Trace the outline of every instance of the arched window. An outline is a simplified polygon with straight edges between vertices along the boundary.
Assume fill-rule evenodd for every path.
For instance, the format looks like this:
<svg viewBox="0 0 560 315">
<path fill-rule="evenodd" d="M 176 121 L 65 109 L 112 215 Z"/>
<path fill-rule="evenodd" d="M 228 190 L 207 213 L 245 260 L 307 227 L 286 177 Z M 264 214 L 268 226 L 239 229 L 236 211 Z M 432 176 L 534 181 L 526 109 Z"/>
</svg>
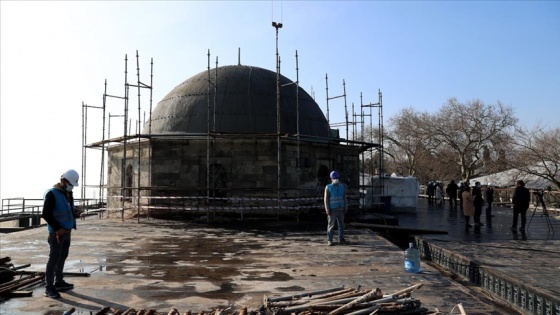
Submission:
<svg viewBox="0 0 560 315">
<path fill-rule="evenodd" d="M 131 200 L 132 195 L 133 179 L 133 170 L 132 165 L 128 165 L 126 169 L 125 180 L 125 188 L 123 192 L 123 197 L 127 198 L 125 199 L 127 200 Z"/>
<path fill-rule="evenodd" d="M 324 165 L 320 165 L 318 169 L 317 176 L 317 181 L 320 187 L 323 187 L 330 183 L 330 179 L 329 177 L 330 171 L 328 167 Z"/>
</svg>

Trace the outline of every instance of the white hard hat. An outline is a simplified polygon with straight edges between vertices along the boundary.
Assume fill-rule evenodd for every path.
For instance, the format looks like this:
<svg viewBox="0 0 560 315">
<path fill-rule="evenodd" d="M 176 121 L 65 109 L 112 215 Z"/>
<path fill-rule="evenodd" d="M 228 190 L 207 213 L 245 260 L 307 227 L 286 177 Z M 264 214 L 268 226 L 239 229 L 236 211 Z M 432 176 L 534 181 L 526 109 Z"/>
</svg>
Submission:
<svg viewBox="0 0 560 315">
<path fill-rule="evenodd" d="M 73 169 L 69 169 L 61 175 L 61 179 L 65 179 L 69 181 L 72 186 L 79 186 L 78 181 L 79 177 L 78 173 L 74 170 Z"/>
<path fill-rule="evenodd" d="M 490 182 L 489 181 L 488 186 L 493 186 L 493 184 L 494 183 Z"/>
</svg>

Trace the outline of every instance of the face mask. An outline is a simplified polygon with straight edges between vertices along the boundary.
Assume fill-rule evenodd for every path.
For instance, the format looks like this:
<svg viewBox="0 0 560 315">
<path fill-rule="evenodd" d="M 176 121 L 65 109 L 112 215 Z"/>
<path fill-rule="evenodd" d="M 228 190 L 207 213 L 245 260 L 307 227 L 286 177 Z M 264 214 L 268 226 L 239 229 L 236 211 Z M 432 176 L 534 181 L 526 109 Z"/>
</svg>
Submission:
<svg viewBox="0 0 560 315">
<path fill-rule="evenodd" d="M 72 191 L 74 187 L 74 186 L 68 184 L 65 186 L 65 190 L 69 192 L 73 192 Z"/>
<path fill-rule="evenodd" d="M 335 185 L 339 183 L 339 180 L 338 179 L 334 179 L 333 181 L 333 185 L 334 183 Z"/>
</svg>

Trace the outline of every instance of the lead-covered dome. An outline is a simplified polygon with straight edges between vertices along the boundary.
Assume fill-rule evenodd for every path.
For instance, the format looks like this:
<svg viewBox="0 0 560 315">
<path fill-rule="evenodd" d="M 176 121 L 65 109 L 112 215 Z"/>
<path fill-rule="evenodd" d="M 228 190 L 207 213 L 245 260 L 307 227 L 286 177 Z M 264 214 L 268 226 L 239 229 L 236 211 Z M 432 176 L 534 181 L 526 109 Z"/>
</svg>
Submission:
<svg viewBox="0 0 560 315">
<path fill-rule="evenodd" d="M 218 133 L 263 134 L 277 134 L 277 118 L 276 73 L 262 68 L 238 65 L 218 67 L 216 80 L 216 69 L 210 69 L 210 90 L 208 81 L 209 75 L 208 71 L 204 71 L 188 79 L 176 87 L 161 100 L 153 111 L 151 134 L 189 134 L 206 133 L 208 129 L 208 105 L 210 99 L 210 131 Z M 296 94 L 297 85 L 284 76 L 280 76 L 281 94 L 281 133 L 297 134 L 297 98 L 299 98 L 300 135 L 304 136 L 327 137 L 329 129 L 328 123 L 320 108 L 310 95 L 301 88 Z M 146 124 L 142 133 L 148 133 L 148 124 Z"/>
</svg>

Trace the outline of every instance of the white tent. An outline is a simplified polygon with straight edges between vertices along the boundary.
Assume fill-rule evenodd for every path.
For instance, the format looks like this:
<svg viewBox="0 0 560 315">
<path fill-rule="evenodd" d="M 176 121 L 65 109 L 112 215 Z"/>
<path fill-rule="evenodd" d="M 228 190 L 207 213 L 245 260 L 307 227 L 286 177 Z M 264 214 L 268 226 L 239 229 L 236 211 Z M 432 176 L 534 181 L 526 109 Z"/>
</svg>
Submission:
<svg viewBox="0 0 560 315">
<path fill-rule="evenodd" d="M 365 190 L 365 197 L 360 200 L 360 205 L 364 208 L 369 208 L 376 204 L 382 204 L 386 201 L 381 199 L 381 182 L 383 182 L 384 192 L 385 196 L 390 197 L 391 211 L 408 210 L 414 210 L 415 212 L 418 203 L 419 187 L 418 180 L 414 177 L 399 177 L 394 174 L 391 176 L 384 176 L 381 181 L 378 176 L 369 177 L 367 180 L 363 177 L 363 183 Z"/>
<path fill-rule="evenodd" d="M 478 181 L 483 185 L 493 184 L 494 186 L 501 187 L 514 187 L 517 180 L 522 180 L 526 183 L 525 187 L 532 189 L 545 189 L 549 186 L 554 187 L 556 186 L 550 181 L 541 177 L 532 174 L 528 174 L 517 169 L 511 169 L 502 172 L 491 174 L 470 179 L 470 183 L 473 184 Z M 536 166 L 534 168 L 536 172 L 540 166 Z"/>
</svg>

